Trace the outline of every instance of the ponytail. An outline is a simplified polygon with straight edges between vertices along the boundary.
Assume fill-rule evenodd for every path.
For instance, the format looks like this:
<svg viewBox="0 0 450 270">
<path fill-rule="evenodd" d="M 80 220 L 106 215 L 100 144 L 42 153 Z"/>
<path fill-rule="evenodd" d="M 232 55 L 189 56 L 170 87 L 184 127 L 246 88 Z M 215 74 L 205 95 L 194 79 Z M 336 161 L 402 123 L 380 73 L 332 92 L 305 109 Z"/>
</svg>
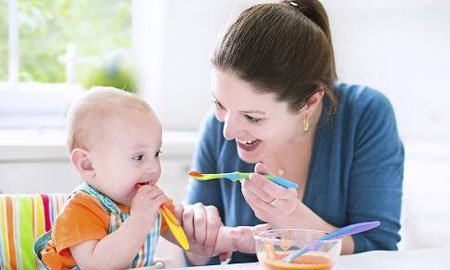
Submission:
<svg viewBox="0 0 450 270">
<path fill-rule="evenodd" d="M 331 48 L 332 48 L 332 42 L 328 16 L 323 6 L 319 1 L 315 0 L 285 0 L 283 2 L 297 9 L 310 20 L 314 23 L 320 28 L 327 38 Z M 333 55 L 332 59 L 333 63 L 333 68 L 334 72 L 333 73 L 334 79 L 337 79 L 337 75 L 335 69 L 334 51 L 332 51 Z"/>
</svg>

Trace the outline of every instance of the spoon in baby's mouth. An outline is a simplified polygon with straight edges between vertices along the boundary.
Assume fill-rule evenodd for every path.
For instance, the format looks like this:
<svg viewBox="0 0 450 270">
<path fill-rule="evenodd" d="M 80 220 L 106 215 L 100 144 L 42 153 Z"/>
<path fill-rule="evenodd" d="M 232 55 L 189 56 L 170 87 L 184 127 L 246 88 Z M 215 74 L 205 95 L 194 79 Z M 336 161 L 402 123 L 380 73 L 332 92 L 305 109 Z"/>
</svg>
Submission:
<svg viewBox="0 0 450 270">
<path fill-rule="evenodd" d="M 189 248 L 189 244 L 186 236 L 183 229 L 176 218 L 170 210 L 163 204 L 160 207 L 160 212 L 162 216 L 165 220 L 171 232 L 183 249 L 188 250 Z M 145 184 L 139 183 L 135 185 L 139 188 L 143 186 Z"/>
</svg>

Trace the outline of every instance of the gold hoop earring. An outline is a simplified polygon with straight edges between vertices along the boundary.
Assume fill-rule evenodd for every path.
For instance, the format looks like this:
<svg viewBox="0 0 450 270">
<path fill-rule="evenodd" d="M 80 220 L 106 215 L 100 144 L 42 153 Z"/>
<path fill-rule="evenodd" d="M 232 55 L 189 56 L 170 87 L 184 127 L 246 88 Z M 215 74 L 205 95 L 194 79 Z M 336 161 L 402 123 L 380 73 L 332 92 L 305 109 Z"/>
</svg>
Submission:
<svg viewBox="0 0 450 270">
<path fill-rule="evenodd" d="M 305 133 L 309 131 L 309 120 L 308 115 L 305 115 L 304 119 L 303 120 L 303 130 Z"/>
</svg>

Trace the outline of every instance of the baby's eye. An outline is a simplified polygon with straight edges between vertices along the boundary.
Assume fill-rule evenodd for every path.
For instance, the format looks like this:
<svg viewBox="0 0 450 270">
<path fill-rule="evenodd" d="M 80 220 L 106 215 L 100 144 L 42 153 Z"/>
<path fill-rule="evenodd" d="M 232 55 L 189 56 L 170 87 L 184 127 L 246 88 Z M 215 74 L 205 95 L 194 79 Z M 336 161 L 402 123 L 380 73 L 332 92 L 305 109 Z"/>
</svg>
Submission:
<svg viewBox="0 0 450 270">
<path fill-rule="evenodd" d="M 159 150 L 159 152 L 158 150 L 155 154 L 155 157 L 159 157 L 159 155 L 163 152 Z"/>
<path fill-rule="evenodd" d="M 132 159 L 137 161 L 141 161 L 143 159 L 144 155 L 143 154 L 139 154 L 141 155 L 134 156 Z"/>
</svg>

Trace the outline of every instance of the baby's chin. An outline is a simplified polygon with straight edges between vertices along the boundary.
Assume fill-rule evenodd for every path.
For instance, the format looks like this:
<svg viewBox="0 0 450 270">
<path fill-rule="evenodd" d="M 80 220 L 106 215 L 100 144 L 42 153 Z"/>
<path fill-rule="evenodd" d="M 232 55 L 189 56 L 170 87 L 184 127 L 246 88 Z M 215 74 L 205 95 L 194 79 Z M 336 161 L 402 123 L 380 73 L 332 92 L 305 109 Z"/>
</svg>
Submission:
<svg viewBox="0 0 450 270">
<path fill-rule="evenodd" d="M 126 206 L 131 206 L 131 203 L 134 196 L 129 196 L 129 199 L 128 197 L 124 198 L 110 198 L 113 199 L 116 203 Z"/>
<path fill-rule="evenodd" d="M 137 189 L 133 189 L 127 194 L 104 194 L 107 195 L 109 197 L 116 203 L 127 206 L 131 206 L 131 203 L 135 195 L 136 195 Z"/>
<path fill-rule="evenodd" d="M 97 190 L 111 199 L 116 203 L 127 206 L 131 205 L 132 200 L 136 194 L 138 188 L 132 188 L 129 192 L 128 194 L 118 194 L 115 191 L 113 186 L 106 184 L 111 182 L 105 181 L 106 182 L 98 181 L 100 179 L 97 179 L 93 181 L 86 181 L 86 182 Z M 121 192 L 124 188 L 120 188 Z M 115 189 L 119 189 L 118 187 Z"/>
</svg>

